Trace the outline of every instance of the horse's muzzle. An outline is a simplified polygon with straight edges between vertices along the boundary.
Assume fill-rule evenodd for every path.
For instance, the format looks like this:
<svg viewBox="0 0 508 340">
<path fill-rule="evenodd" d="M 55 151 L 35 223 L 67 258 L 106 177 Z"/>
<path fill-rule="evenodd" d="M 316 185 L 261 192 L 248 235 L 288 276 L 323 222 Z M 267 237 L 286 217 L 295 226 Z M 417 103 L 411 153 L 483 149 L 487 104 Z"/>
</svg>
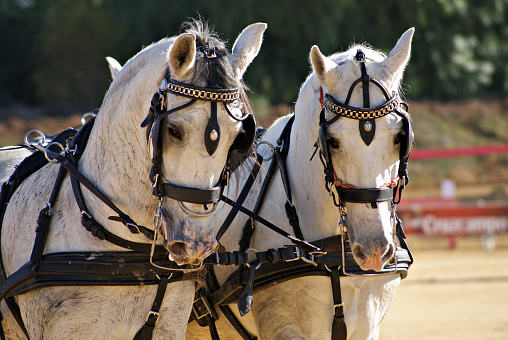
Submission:
<svg viewBox="0 0 508 340">
<path fill-rule="evenodd" d="M 213 221 L 208 221 L 201 223 L 195 221 L 190 218 L 185 218 L 167 228 L 164 221 L 163 226 L 165 238 L 164 244 L 169 253 L 168 258 L 180 265 L 200 265 L 203 260 L 217 249 L 218 243 L 214 236 Z"/>
<path fill-rule="evenodd" d="M 382 270 L 387 262 L 391 260 L 395 254 L 395 248 L 393 242 L 388 243 L 384 249 L 379 248 L 374 251 L 368 251 L 363 248 L 360 244 L 356 243 L 354 244 L 352 249 L 354 258 L 359 265 L 362 270 L 373 270 L 378 272 Z"/>
</svg>

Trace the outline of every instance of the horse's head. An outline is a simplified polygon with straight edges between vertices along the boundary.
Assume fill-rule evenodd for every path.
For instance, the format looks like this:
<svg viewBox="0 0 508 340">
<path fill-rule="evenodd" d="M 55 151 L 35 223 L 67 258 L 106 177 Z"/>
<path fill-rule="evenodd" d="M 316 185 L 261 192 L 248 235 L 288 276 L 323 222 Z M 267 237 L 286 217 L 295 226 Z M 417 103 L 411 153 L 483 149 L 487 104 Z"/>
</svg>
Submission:
<svg viewBox="0 0 508 340">
<path fill-rule="evenodd" d="M 335 189 L 335 194 L 346 227 L 355 260 L 363 270 L 381 271 L 385 264 L 393 258 L 395 253 L 395 227 L 394 217 L 395 193 L 398 187 L 404 185 L 407 179 L 405 164 L 412 141 L 412 133 L 408 115 L 400 97 L 399 88 L 402 75 L 410 57 L 410 47 L 414 29 L 405 32 L 387 58 L 379 52 L 365 46 L 357 45 L 345 52 L 326 57 L 322 55 L 317 45 L 312 48 L 310 55 L 313 70 L 320 84 L 322 107 L 318 142 L 322 161 L 325 167 L 326 182 L 329 190 Z"/>
<path fill-rule="evenodd" d="M 244 29 L 233 46 L 232 53 L 228 54 L 223 43 L 200 22 L 193 24 L 182 34 L 175 39 L 167 55 L 167 73 L 152 100 L 150 112 L 143 124 L 150 139 L 153 166 L 150 175 L 154 195 L 159 198 L 160 227 L 165 239 L 164 244 L 168 250 L 170 258 L 180 264 L 198 264 L 216 249 L 217 243 L 214 237 L 214 212 L 228 178 L 231 155 L 234 151 L 247 154 L 254 140 L 255 121 L 251 113 L 242 78 L 244 72 L 259 51 L 266 24 L 259 23 L 251 25 Z"/>
</svg>

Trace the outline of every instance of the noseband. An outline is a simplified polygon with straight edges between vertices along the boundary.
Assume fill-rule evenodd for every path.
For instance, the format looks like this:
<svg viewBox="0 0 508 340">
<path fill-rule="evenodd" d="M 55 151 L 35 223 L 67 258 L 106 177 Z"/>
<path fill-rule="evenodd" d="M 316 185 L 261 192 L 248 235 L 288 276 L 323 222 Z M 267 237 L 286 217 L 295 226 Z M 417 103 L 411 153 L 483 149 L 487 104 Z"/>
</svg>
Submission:
<svg viewBox="0 0 508 340">
<path fill-rule="evenodd" d="M 371 203 L 372 207 L 376 208 L 378 202 L 391 200 L 395 204 L 399 203 L 402 190 L 408 182 L 407 164 L 413 140 L 413 134 L 407 110 L 407 104 L 402 102 L 398 94 L 393 92 L 391 98 L 385 87 L 379 82 L 368 75 L 366 70 L 364 53 L 359 49 L 354 59 L 360 63 L 362 76 L 355 81 L 350 88 L 344 104 L 337 101 L 330 94 L 325 94 L 324 99 L 321 88 L 320 99 L 322 110 L 320 114 L 320 128 L 318 141 L 316 145 L 320 150 L 320 157 L 325 169 L 325 187 L 332 194 L 331 187 L 335 186 L 339 201 L 336 205 L 345 209 L 345 202 L 362 203 Z M 400 139 L 400 160 L 398 178 L 384 185 L 380 188 L 358 189 L 350 185 L 343 184 L 338 180 L 333 168 L 326 132 L 327 127 L 342 117 L 359 120 L 359 128 L 362 139 L 366 145 L 370 145 L 374 137 L 376 128 L 375 119 L 385 116 L 392 112 L 402 118 L 403 128 L 401 135 L 405 137 Z M 376 85 L 382 92 L 386 99 L 386 103 L 370 109 L 369 88 L 370 83 Z M 356 108 L 348 105 L 354 88 L 361 82 L 362 83 L 363 95 L 363 108 Z M 327 122 L 325 114 L 325 108 L 336 115 Z M 398 201 L 394 201 L 398 189 Z"/>
<path fill-rule="evenodd" d="M 163 79 L 160 87 L 153 97 L 148 115 L 140 126 L 146 128 L 147 141 L 151 135 L 153 151 L 152 165 L 149 177 L 153 188 L 153 194 L 159 198 L 166 197 L 179 201 L 202 204 L 214 203 L 219 202 L 223 188 L 227 183 L 230 171 L 230 158 L 232 150 L 245 154 L 250 148 L 254 139 L 255 121 L 251 113 L 247 113 L 239 118 L 232 114 L 227 104 L 240 99 L 240 90 L 236 88 L 230 89 L 223 89 L 219 87 L 217 80 L 216 58 L 218 58 L 213 45 L 209 44 L 203 51 L 207 59 L 210 73 L 209 87 L 200 87 L 178 82 L 172 79 Z M 161 126 L 167 116 L 190 106 L 199 100 L 209 101 L 212 109 L 209 121 L 205 129 L 204 139 L 205 148 L 210 156 L 216 151 L 221 137 L 217 113 L 217 103 L 222 102 L 227 112 L 234 120 L 242 122 L 244 131 L 239 134 L 228 151 L 227 161 L 216 186 L 208 189 L 202 189 L 182 186 L 162 181 L 162 139 L 163 130 Z M 189 102 L 175 108 L 167 110 L 166 105 L 166 97 L 168 93 L 190 98 Z"/>
</svg>

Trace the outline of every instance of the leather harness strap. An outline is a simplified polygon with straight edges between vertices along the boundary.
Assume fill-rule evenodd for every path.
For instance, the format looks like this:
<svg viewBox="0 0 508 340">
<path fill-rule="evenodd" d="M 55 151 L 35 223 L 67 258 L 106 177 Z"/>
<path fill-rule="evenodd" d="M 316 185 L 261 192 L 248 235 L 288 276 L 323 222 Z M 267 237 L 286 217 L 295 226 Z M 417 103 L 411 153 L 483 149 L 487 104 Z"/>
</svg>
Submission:
<svg viewBox="0 0 508 340">
<path fill-rule="evenodd" d="M 344 310 L 344 303 L 342 302 L 340 280 L 340 271 L 339 267 L 335 267 L 331 269 L 331 277 L 332 289 L 334 308 L 334 318 L 332 324 L 332 340 L 343 340 L 347 338 L 347 329 L 345 321 Z"/>
<path fill-rule="evenodd" d="M 262 156 L 258 154 L 257 157 L 257 161 L 254 165 L 252 169 L 251 173 L 246 182 L 236 201 L 239 204 L 243 204 L 251 189 L 260 171 L 263 160 Z M 235 218 L 239 211 L 236 209 L 231 209 L 230 213 L 227 216 L 216 235 L 216 240 L 219 242 L 223 235 L 228 229 Z"/>
<path fill-rule="evenodd" d="M 169 276 L 161 276 L 154 301 L 151 309 L 148 315 L 144 324 L 136 334 L 133 340 L 141 340 L 152 339 L 153 331 L 157 323 L 160 316 L 159 312 L 163 301 L 167 286 L 169 280 L 173 274 L 169 274 Z"/>
<path fill-rule="evenodd" d="M 319 275 L 320 276 L 331 276 L 334 306 L 334 329 L 341 329 L 341 318 L 343 318 L 343 308 L 340 308 L 341 301 L 339 276 L 344 275 L 341 267 L 343 262 L 342 250 L 338 245 L 340 241 L 340 235 L 312 242 L 328 253 L 324 255 L 312 257 L 312 254 L 299 249 L 289 248 L 270 249 L 266 251 L 256 253 L 256 259 L 251 262 L 251 266 L 260 263 L 259 269 L 255 270 L 254 291 L 262 290 L 285 281 L 300 277 Z M 250 270 L 245 267 L 241 267 L 230 275 L 226 281 L 220 286 L 209 284 L 210 280 L 216 280 L 207 278 L 208 287 L 209 291 L 205 298 L 195 299 L 192 318 L 196 320 L 202 319 L 211 309 L 222 306 L 226 307 L 237 300 L 248 280 Z M 402 278 L 406 277 L 412 258 L 406 249 L 397 248 L 397 263 L 387 264 L 381 273 L 398 273 Z M 358 275 L 365 274 L 377 274 L 373 271 L 363 271 L 356 263 L 351 255 L 349 245 L 346 249 L 347 253 L 345 266 L 347 267 L 347 271 Z M 243 258 L 234 264 L 244 264 Z M 238 319 L 231 324 L 239 323 Z M 225 262 L 225 265 L 233 263 Z"/>
</svg>

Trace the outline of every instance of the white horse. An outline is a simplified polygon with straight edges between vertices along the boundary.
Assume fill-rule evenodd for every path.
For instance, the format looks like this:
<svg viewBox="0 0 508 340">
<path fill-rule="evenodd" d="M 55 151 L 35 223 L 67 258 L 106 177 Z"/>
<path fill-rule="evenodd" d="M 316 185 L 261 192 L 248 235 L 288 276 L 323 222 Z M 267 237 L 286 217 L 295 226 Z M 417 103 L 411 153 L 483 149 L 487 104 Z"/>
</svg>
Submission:
<svg viewBox="0 0 508 340">
<path fill-rule="evenodd" d="M 14 146 L 8 146 L 0 148 L 0 183 L 4 183 L 8 181 L 9 178 L 19 164 L 26 158 L 35 152 L 35 150 L 25 145 L 18 145 Z M 122 68 L 118 61 L 110 57 L 106 57 L 108 64 L 109 69 L 113 80 L 121 69 Z M 27 138 L 31 135 L 32 137 L 35 135 L 30 134 Z M 85 120 L 82 120 L 84 125 Z M 50 143 L 49 139 L 47 142 Z"/>
<path fill-rule="evenodd" d="M 24 159 L 33 153 L 33 150 L 23 146 L 9 146 L 0 148 L 0 154 L 1 158 L 0 165 L 0 183 L 6 182 L 14 171 L 17 165 Z"/>
<path fill-rule="evenodd" d="M 341 211 L 334 205 L 334 201 L 324 186 L 323 166 L 317 154 L 310 162 L 319 136 L 321 103 L 327 93 L 338 103 L 345 103 L 349 88 L 361 75 L 361 62 L 355 58 L 358 48 L 364 52 L 366 73 L 385 87 L 391 97 L 399 93 L 400 82 L 410 56 L 410 48 L 414 29 L 410 29 L 404 33 L 388 56 L 366 46 L 357 45 L 344 52 L 325 57 L 316 45 L 311 48 L 310 57 L 313 71 L 301 88 L 296 105 L 286 164 L 292 195 L 292 203 L 296 207 L 304 239 L 312 241 L 340 234 Z M 270 284 L 268 288 L 254 292 L 252 312 L 240 318 L 236 304 L 229 305 L 231 311 L 250 335 L 262 339 L 331 339 L 334 316 L 334 302 L 330 277 L 324 276 L 308 276 Z M 338 179 L 357 188 L 382 188 L 398 178 L 400 160 L 401 138 L 406 138 L 409 131 L 404 128 L 402 117 L 392 112 L 375 120 L 375 135 L 369 146 L 361 138 L 358 119 L 341 118 L 326 126 L 326 138 L 333 168 Z M 381 275 L 341 276 L 340 281 L 348 339 L 377 339 L 381 322 L 391 302 L 402 278 L 398 273 Z M 380 271 L 394 255 L 394 224 L 390 199 L 377 202 L 377 209 L 368 203 L 347 202 L 345 220 L 355 260 L 363 270 Z M 275 173 L 259 215 L 293 235 L 293 230 L 286 217 L 285 206 L 287 199 L 281 177 Z M 249 246 L 259 251 L 279 248 L 292 242 L 255 221 L 255 229 Z M 239 214 L 220 242 L 229 250 L 237 248 L 246 216 Z M 291 117 L 279 118 L 268 130 L 261 140 L 276 146 L 281 132 Z M 221 339 L 237 339 L 241 337 L 217 308 L 219 316 L 216 326 Z M 252 210 L 267 169 L 264 165 L 244 205 Z M 209 338 L 208 329 L 191 322 L 188 327 L 187 338 L 196 339 Z M 384 105 L 387 99 L 379 88 L 370 84 L 370 107 Z M 362 89 L 359 85 L 352 92 L 348 106 L 355 108 L 365 107 Z M 234 268 L 219 265 L 215 270 L 219 283 L 224 283 Z M 240 191 L 248 176 L 244 175 L 238 184 L 233 176 L 228 192 L 235 193 Z M 257 150 L 267 159 L 273 154 L 268 146 L 260 145 Z M 326 109 L 326 122 L 338 115 Z M 225 208 L 216 219 L 221 220 L 230 210 Z M 318 145 L 323 148 L 322 139 Z"/>
<path fill-rule="evenodd" d="M 247 126 L 240 118 L 248 107 L 241 79 L 246 69 L 258 53 L 267 24 L 259 23 L 244 28 L 233 46 L 232 54 L 228 55 L 223 43 L 203 23 L 195 22 L 180 36 L 164 39 L 145 48 L 125 64 L 112 83 L 97 116 L 85 150 L 77 149 L 83 153 L 76 168 L 115 205 L 147 230 L 155 230 L 154 219 L 162 219 L 160 228 L 165 236 L 157 241 L 157 248 L 164 244 L 168 249 L 170 258 L 178 260 L 178 264 L 198 264 L 215 249 L 214 228 L 215 202 L 204 204 L 195 199 L 184 201 L 168 198 L 159 199 L 152 194 L 152 184 L 171 190 L 210 191 L 218 184 L 235 142 L 243 144 Z M 31 339 L 132 339 L 150 314 L 159 316 L 153 335 L 153 339 L 182 339 L 184 335 L 195 291 L 195 282 L 191 280 L 170 283 L 158 312 L 150 312 L 157 285 L 125 286 L 65 286 L 38 288 L 16 296 L 24 323 Z M 1 247 L 4 270 L 9 277 L 30 260 L 39 212 L 48 202 L 60 166 L 48 164 L 25 180 L 10 199 L 3 221 Z M 44 253 L 92 251 L 89 261 L 107 251 L 125 251 L 123 247 L 96 238 L 81 225 L 81 215 L 70 182 L 68 175 L 63 181 L 55 203 L 51 208 L 51 220 Z M 141 233 L 133 234 L 121 223 L 108 219 L 115 212 L 88 190 L 83 189 L 82 194 L 90 215 L 109 232 L 127 241 L 150 245 L 151 241 Z M 2 302 L 3 326 L 9 339 L 24 338 L 7 308 Z M 155 148 L 160 152 L 159 174 L 148 179 Z M 140 125 L 150 109 L 151 114 L 145 122 L 153 140 L 158 139 L 158 143 L 147 143 L 146 132 Z M 162 93 L 162 103 L 150 103 L 154 93 Z M 162 119 L 165 111 L 181 107 L 192 102 Z M 214 130 L 205 132 L 206 125 L 212 123 Z M 211 62 L 215 64 L 216 76 L 212 74 Z M 247 149 L 248 145 L 237 145 L 238 149 Z M 125 223 L 129 228 L 137 228 L 131 223 Z M 216 97 L 201 100 L 209 94 Z M 161 108 L 160 116 L 153 110 Z M 207 88 L 214 81 L 215 88 Z M 162 210 L 162 216 L 154 214 Z"/>
</svg>

